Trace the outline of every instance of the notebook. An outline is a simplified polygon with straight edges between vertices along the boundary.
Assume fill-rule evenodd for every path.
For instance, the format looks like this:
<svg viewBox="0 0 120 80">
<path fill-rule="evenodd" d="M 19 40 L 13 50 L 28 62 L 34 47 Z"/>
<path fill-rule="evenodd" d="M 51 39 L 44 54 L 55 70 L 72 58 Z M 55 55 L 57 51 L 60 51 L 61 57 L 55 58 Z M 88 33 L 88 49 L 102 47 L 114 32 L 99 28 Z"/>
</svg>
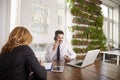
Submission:
<svg viewBox="0 0 120 80">
<path fill-rule="evenodd" d="M 94 63 L 96 59 L 96 58 L 98 55 L 100 51 L 99 49 L 95 50 L 92 50 L 88 51 L 86 55 L 84 60 L 72 60 L 71 62 L 65 63 L 68 65 L 80 68 L 82 68 Z"/>
<path fill-rule="evenodd" d="M 51 70 L 52 66 L 52 62 L 45 62 L 44 64 L 45 66 L 46 71 L 47 70 Z"/>
</svg>

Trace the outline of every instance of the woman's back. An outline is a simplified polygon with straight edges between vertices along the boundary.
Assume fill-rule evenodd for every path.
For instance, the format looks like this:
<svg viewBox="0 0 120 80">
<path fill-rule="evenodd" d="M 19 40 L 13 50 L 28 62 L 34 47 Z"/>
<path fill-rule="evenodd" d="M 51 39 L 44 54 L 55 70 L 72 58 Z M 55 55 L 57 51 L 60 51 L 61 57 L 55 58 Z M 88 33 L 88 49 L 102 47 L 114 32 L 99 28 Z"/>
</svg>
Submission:
<svg viewBox="0 0 120 80">
<path fill-rule="evenodd" d="M 40 64 L 35 56 L 34 52 L 32 50 L 28 45 L 32 42 L 32 36 L 28 29 L 24 27 L 20 26 L 19 26 L 15 28 L 14 28 L 10 34 L 8 39 L 4 46 L 2 48 L 0 54 L 0 80 L 28 80 L 28 75 L 30 74 L 30 70 L 31 72 L 32 70 L 35 75 L 35 78 L 37 78 L 37 80 L 46 80 L 46 77 L 47 73 L 44 67 L 40 65 Z"/>
<path fill-rule="evenodd" d="M 28 71 L 31 66 L 31 70 L 32 69 L 36 68 L 32 66 L 36 66 L 37 69 L 37 67 L 34 63 L 36 63 L 36 61 L 38 65 L 40 63 L 38 63 L 36 58 L 34 54 L 30 48 L 31 47 L 25 46 L 19 46 L 15 48 L 14 48 L 12 52 L 10 53 L 1 54 L 0 57 L 0 80 L 27 80 L 28 78 L 28 74 L 29 76 L 30 71 Z M 32 59 L 33 59 L 33 63 L 33 64 L 29 61 Z M 42 71 L 41 72 L 42 74 Z"/>
</svg>

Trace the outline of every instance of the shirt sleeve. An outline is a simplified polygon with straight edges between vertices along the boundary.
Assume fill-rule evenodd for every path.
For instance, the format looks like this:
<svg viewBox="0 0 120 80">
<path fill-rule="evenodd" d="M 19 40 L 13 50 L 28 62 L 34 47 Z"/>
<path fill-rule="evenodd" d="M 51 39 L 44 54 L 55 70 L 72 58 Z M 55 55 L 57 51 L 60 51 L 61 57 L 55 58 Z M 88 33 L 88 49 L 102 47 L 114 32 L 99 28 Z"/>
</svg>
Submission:
<svg viewBox="0 0 120 80">
<path fill-rule="evenodd" d="M 76 57 L 76 53 L 75 53 L 70 45 L 67 45 L 67 49 L 68 47 L 67 51 L 69 54 L 70 59 L 75 59 Z"/>
<path fill-rule="evenodd" d="M 25 57 L 26 61 L 30 66 L 33 71 L 40 79 L 41 80 L 46 80 L 47 72 L 43 66 L 41 66 L 39 62 L 35 56 L 34 52 L 32 50 L 28 45 L 25 50 Z"/>
<path fill-rule="evenodd" d="M 55 56 L 56 52 L 56 51 L 57 50 L 53 51 L 53 44 L 51 44 L 47 46 L 47 51 L 45 55 L 45 60 L 49 62 L 50 61 L 52 61 L 54 56 Z"/>
</svg>

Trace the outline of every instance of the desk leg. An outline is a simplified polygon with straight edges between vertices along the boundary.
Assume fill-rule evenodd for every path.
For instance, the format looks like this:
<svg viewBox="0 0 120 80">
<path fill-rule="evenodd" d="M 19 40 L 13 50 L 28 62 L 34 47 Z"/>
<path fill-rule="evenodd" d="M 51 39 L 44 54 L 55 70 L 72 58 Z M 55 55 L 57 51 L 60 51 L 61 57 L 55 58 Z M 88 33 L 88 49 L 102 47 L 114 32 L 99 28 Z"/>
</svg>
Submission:
<svg viewBox="0 0 120 80">
<path fill-rule="evenodd" d="M 105 53 L 103 53 L 103 62 L 105 62 Z"/>
<path fill-rule="evenodd" d="M 117 55 L 117 65 L 119 65 L 119 55 Z"/>
</svg>

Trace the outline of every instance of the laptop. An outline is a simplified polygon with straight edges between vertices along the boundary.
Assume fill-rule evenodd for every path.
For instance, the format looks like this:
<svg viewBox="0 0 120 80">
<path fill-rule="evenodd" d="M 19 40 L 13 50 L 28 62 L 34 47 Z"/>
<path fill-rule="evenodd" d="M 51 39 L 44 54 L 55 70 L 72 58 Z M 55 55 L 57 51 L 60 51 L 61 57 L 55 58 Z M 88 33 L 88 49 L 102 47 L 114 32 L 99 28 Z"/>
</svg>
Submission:
<svg viewBox="0 0 120 80">
<path fill-rule="evenodd" d="M 71 62 L 65 63 L 68 65 L 80 68 L 82 68 L 94 63 L 100 51 L 99 49 L 95 50 L 92 50 L 88 51 L 84 59 L 85 60 L 72 60 Z"/>
</svg>

